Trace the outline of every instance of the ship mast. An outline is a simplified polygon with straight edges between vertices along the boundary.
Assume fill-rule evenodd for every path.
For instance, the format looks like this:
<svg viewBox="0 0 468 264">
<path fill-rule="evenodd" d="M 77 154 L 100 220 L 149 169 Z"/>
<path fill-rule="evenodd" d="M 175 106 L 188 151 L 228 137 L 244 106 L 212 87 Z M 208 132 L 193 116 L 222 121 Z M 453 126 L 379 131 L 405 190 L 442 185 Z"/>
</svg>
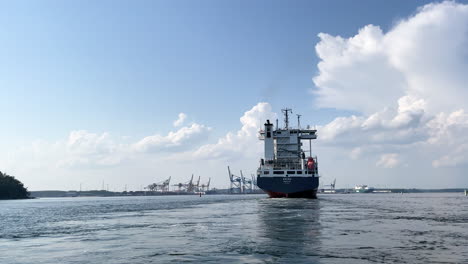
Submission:
<svg viewBox="0 0 468 264">
<path fill-rule="evenodd" d="M 284 112 L 285 118 L 284 120 L 285 126 L 286 131 L 289 127 L 289 113 L 293 114 L 292 113 L 292 109 L 286 108 L 284 109 L 282 109 L 283 114 Z"/>
</svg>

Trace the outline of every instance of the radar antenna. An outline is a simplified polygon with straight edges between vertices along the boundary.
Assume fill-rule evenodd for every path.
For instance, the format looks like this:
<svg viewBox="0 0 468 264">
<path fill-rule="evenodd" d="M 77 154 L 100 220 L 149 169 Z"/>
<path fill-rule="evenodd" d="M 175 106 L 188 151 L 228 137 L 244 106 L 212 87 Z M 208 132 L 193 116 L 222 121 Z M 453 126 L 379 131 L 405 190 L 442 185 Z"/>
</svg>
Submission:
<svg viewBox="0 0 468 264">
<path fill-rule="evenodd" d="M 284 109 L 282 109 L 283 114 L 284 112 L 285 118 L 284 120 L 285 124 L 285 129 L 288 129 L 289 127 L 289 113 L 293 114 L 292 113 L 292 109 L 286 108 Z"/>
</svg>

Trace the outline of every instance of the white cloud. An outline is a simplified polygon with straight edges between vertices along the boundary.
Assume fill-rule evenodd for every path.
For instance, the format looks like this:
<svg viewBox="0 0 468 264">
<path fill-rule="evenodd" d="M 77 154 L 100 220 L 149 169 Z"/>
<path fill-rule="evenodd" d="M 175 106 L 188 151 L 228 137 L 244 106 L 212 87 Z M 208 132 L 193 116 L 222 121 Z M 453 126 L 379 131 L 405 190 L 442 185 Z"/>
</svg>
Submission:
<svg viewBox="0 0 468 264">
<path fill-rule="evenodd" d="M 334 37 L 324 33 L 318 34 L 321 40 L 316 47 L 317 54 L 321 60 L 318 65 L 319 73 L 313 80 L 317 87 L 317 104 L 322 107 L 330 107 L 354 110 L 369 114 L 378 111 L 384 106 L 392 105 L 399 97 L 409 95 L 422 99 L 429 104 L 428 110 L 432 113 L 443 111 L 453 111 L 460 107 L 466 108 L 468 104 L 465 99 L 468 94 L 465 84 L 468 80 L 467 70 L 468 66 L 466 46 L 468 45 L 468 6 L 451 2 L 445 2 L 438 4 L 430 4 L 425 6 L 414 16 L 402 21 L 387 33 L 383 33 L 379 26 L 369 25 L 361 29 L 357 35 L 346 39 L 339 36 Z"/>
<path fill-rule="evenodd" d="M 428 123 L 428 129 L 431 136 L 427 144 L 434 149 L 438 150 L 439 157 L 431 163 L 434 167 L 455 166 L 468 163 L 468 113 L 467 115 L 463 109 L 449 114 L 441 113 Z"/>
<path fill-rule="evenodd" d="M 173 126 L 176 127 L 181 126 L 185 121 L 187 117 L 188 116 L 184 113 L 179 113 L 178 118 L 178 119 L 173 122 Z"/>
<path fill-rule="evenodd" d="M 53 142 L 39 140 L 10 152 L 7 166 L 15 170 L 21 168 L 35 170 L 39 170 L 59 168 L 64 169 L 83 169 L 109 167 L 118 165 L 127 158 L 127 151 L 128 147 L 124 144 L 118 143 L 118 139 L 113 138 L 107 133 L 98 134 L 89 132 L 84 130 L 71 131 L 67 138 Z"/>
<path fill-rule="evenodd" d="M 194 123 L 192 125 L 180 128 L 180 129 L 174 132 L 170 132 L 165 136 L 158 134 L 146 137 L 141 140 L 133 145 L 134 149 L 140 152 L 145 152 L 168 151 L 172 150 L 175 151 L 179 151 L 183 149 L 188 149 L 193 146 L 208 138 L 209 133 L 212 129 L 204 125 Z"/>
<path fill-rule="evenodd" d="M 398 157 L 398 154 L 394 153 L 387 153 L 389 154 L 385 154 L 381 155 L 379 160 L 377 161 L 376 166 L 386 168 L 393 168 L 400 164 Z"/>
<path fill-rule="evenodd" d="M 61 148 L 58 152 L 63 152 L 63 156 L 58 162 L 58 166 L 65 167 L 71 167 L 75 168 L 82 167 L 102 167 L 119 165 L 118 164 L 124 159 L 125 145 L 120 145 L 113 140 L 108 133 L 97 134 L 82 130 L 77 131 L 73 131 L 70 133 L 66 142 L 62 142 L 54 143 Z"/>
<path fill-rule="evenodd" d="M 365 113 L 371 113 L 380 110 L 385 103 L 396 101 L 401 95 L 405 88 L 405 83 L 404 76 L 390 64 L 382 46 L 383 34 L 379 27 L 369 25 L 360 30 L 356 36 L 348 39 L 344 39 L 338 36 L 336 37 L 323 33 L 318 34 L 321 40 L 316 46 L 316 51 L 318 56 L 321 60 L 318 65 L 319 73 L 313 80 L 318 89 L 315 93 L 318 95 L 316 104 L 321 107 L 328 107 L 362 111 Z"/>
<path fill-rule="evenodd" d="M 468 74 L 468 53 L 466 49 L 468 45 L 468 5 L 459 4 L 454 2 L 444 2 L 424 6 L 413 16 L 399 22 L 389 32 L 383 32 L 378 26 L 368 25 L 364 27 L 353 37 L 345 38 L 324 33 L 318 34 L 321 40 L 316 46 L 316 52 L 321 60 L 318 65 L 319 73 L 313 79 L 316 86 L 316 104 L 320 107 L 346 109 L 361 112 L 362 115 L 338 118 L 319 129 L 319 143 L 324 146 L 337 146 L 348 149 L 351 157 L 356 158 L 366 154 L 382 155 L 378 163 L 379 167 L 394 167 L 399 159 L 387 153 L 402 151 L 412 155 L 426 155 L 419 148 L 432 153 L 432 160 L 426 161 L 435 167 L 452 166 L 468 163 L 468 132 L 467 119 L 464 109 L 468 109 Z"/>
<path fill-rule="evenodd" d="M 144 138 L 135 143 L 131 143 L 126 139 L 122 137 L 114 137 L 107 133 L 94 133 L 83 130 L 71 131 L 67 138 L 55 141 L 56 142 L 37 141 L 13 151 L 8 155 L 8 159 L 5 163 L 7 168 L 15 169 L 19 168 L 38 169 L 71 169 L 75 170 L 105 168 L 119 166 L 124 162 L 135 158 L 140 154 L 159 152 L 172 152 L 183 151 L 192 148 L 206 139 L 212 128 L 195 123 L 189 126 L 183 127 L 174 132 L 170 132 L 166 135 L 153 135 Z"/>
<path fill-rule="evenodd" d="M 363 153 L 363 151 L 362 147 L 356 147 L 352 149 L 350 153 L 350 158 L 354 160 L 358 159 Z"/>
<path fill-rule="evenodd" d="M 339 117 L 328 124 L 318 129 L 319 140 L 322 144 L 345 145 L 343 146 L 361 144 L 365 145 L 380 144 L 405 144 L 425 140 L 428 136 L 427 130 L 424 127 L 425 118 L 424 113 L 424 101 L 407 97 L 402 97 L 399 101 L 398 109 L 386 108 L 367 117 L 359 116 Z M 358 152 L 362 152 L 361 148 Z"/>
<path fill-rule="evenodd" d="M 260 102 L 255 106 L 244 114 L 240 119 L 242 125 L 241 129 L 234 133 L 232 132 L 227 133 L 224 137 L 220 138 L 217 143 L 204 145 L 194 152 L 192 156 L 196 158 L 206 159 L 221 158 L 238 158 L 242 156 L 246 156 L 250 157 L 254 156 L 259 157 L 262 150 L 262 145 L 258 138 L 258 132 L 267 119 L 273 120 L 277 117 L 271 110 L 270 104 L 265 102 Z"/>
<path fill-rule="evenodd" d="M 349 149 L 349 154 L 352 159 L 357 159 L 367 154 L 374 155 L 391 151 L 408 151 L 415 155 L 420 148 L 420 155 L 425 155 L 427 151 L 432 153 L 432 161 L 428 160 L 434 167 L 455 166 L 468 163 L 468 126 L 468 114 L 463 110 L 455 111 L 449 114 L 441 113 L 436 116 L 428 115 L 420 108 L 424 105 L 418 100 L 413 103 L 411 108 L 401 102 L 406 100 L 400 100 L 400 107 L 396 110 L 386 109 L 366 117 L 360 117 L 354 116 L 337 118 L 328 124 L 318 129 L 318 143 L 322 146 L 329 146 L 345 148 Z M 381 162 L 379 167 L 386 167 Z"/>
</svg>

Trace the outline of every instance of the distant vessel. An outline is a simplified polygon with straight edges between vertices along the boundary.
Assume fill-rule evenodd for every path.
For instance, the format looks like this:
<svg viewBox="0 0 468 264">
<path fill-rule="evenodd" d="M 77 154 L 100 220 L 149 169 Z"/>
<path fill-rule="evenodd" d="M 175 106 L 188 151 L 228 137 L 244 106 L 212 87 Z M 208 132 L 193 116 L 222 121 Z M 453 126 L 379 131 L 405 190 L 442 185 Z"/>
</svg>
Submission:
<svg viewBox="0 0 468 264">
<path fill-rule="evenodd" d="M 321 193 L 336 193 L 335 187 L 336 183 L 336 178 L 333 182 L 328 185 L 323 185 L 323 188 L 318 191 Z"/>
<path fill-rule="evenodd" d="M 354 191 L 357 193 L 370 193 L 374 191 L 374 188 L 373 187 L 369 187 L 366 185 L 357 185 L 354 187 Z"/>
<path fill-rule="evenodd" d="M 289 115 L 292 111 L 292 109 L 281 109 L 285 116 L 283 129 L 278 127 L 278 119 L 275 128 L 268 119 L 264 125 L 264 129 L 260 131 L 260 140 L 264 140 L 264 158 L 261 159 L 260 166 L 257 171 L 257 186 L 266 192 L 273 198 L 285 197 L 292 198 L 316 198 L 319 181 L 317 157 L 312 157 L 311 146 L 311 140 L 316 139 L 316 130 L 308 128 L 304 129 L 300 129 L 300 115 L 297 115 L 298 119 L 298 128 L 289 128 Z M 309 140 L 309 155 L 307 158 L 305 153 L 302 149 L 302 140 Z"/>
<path fill-rule="evenodd" d="M 391 193 L 391 190 L 373 190 L 374 193 Z"/>
</svg>

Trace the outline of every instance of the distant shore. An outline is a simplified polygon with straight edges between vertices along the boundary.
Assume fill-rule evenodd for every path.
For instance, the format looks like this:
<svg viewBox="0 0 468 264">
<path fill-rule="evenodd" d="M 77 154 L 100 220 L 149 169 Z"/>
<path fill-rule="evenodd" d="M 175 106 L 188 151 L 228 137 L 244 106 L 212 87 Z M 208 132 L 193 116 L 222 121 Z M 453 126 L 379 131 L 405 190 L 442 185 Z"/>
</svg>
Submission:
<svg viewBox="0 0 468 264">
<path fill-rule="evenodd" d="M 134 196 L 159 196 L 182 195 L 199 195 L 199 193 L 179 192 L 175 191 L 165 192 L 133 191 L 125 192 L 114 192 L 102 190 L 78 191 L 44 190 L 46 191 L 31 191 L 31 198 L 42 198 L 65 197 L 111 197 Z M 388 188 L 384 189 L 375 189 L 374 193 L 464 193 L 465 188 L 429 189 L 420 189 L 412 188 L 408 189 L 402 188 Z M 205 193 L 201 195 L 208 195 L 231 194 L 228 189 L 218 189 L 214 190 L 211 190 Z M 336 194 L 353 193 L 353 190 L 345 189 L 336 189 Z M 245 194 L 260 194 L 265 193 L 261 190 L 256 190 L 253 192 L 243 193 Z M 234 195 L 243 195 L 238 193 L 233 194 Z"/>
<path fill-rule="evenodd" d="M 70 190 L 72 191 L 50 190 L 43 191 L 30 191 L 32 197 L 41 198 L 64 197 L 105 197 L 128 196 L 159 196 L 182 195 L 200 195 L 200 192 L 169 191 L 167 192 L 145 191 L 141 191 L 115 192 L 103 190 L 78 191 Z M 227 194 L 231 194 L 228 189 L 214 189 L 205 192 L 201 192 L 202 195 L 212 195 Z M 258 190 L 249 191 L 242 194 L 260 194 L 265 193 L 261 190 L 257 189 Z M 238 192 L 236 195 L 240 195 Z"/>
</svg>

